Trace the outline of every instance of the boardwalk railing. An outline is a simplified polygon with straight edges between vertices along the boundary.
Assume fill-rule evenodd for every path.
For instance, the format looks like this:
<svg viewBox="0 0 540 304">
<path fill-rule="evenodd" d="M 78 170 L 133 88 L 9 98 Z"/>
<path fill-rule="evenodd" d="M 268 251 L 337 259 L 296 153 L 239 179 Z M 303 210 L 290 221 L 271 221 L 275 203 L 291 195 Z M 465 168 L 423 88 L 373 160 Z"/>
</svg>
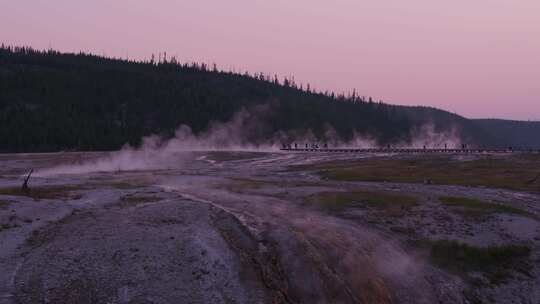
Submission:
<svg viewBox="0 0 540 304">
<path fill-rule="evenodd" d="M 509 153 L 516 152 L 516 150 L 510 149 L 488 149 L 484 148 L 472 149 L 455 149 L 433 148 L 425 148 L 427 149 L 419 148 L 369 148 L 365 149 L 353 148 L 283 148 L 279 150 L 285 151 L 296 152 L 326 152 L 349 153 L 406 153 L 410 154 L 431 153 L 458 153 L 467 154 L 490 153 Z"/>
</svg>

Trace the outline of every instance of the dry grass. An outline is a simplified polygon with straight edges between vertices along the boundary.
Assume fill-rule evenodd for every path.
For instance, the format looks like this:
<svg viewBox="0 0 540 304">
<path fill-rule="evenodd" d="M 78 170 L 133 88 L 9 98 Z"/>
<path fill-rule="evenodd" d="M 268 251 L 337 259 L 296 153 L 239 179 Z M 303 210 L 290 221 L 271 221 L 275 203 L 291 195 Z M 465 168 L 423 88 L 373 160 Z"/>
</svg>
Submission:
<svg viewBox="0 0 540 304">
<path fill-rule="evenodd" d="M 486 247 L 478 247 L 454 241 L 445 240 L 433 241 L 431 247 L 431 257 L 436 264 L 444 268 L 460 273 L 466 273 L 474 271 L 479 271 L 485 273 L 491 284 L 498 284 L 503 283 L 512 276 L 512 271 L 517 271 L 528 275 L 528 265 L 527 261 L 531 251 L 530 247 L 518 245 L 510 245 Z"/>
<path fill-rule="evenodd" d="M 146 185 L 145 181 L 135 179 L 115 180 L 108 177 L 99 177 L 97 178 L 93 178 L 91 183 L 86 185 L 90 188 L 111 188 L 123 190 L 126 189 L 133 189 L 142 187 Z"/>
<path fill-rule="evenodd" d="M 73 192 L 82 189 L 82 186 L 70 185 L 66 186 L 58 185 L 55 186 L 48 186 L 32 187 L 27 191 L 22 191 L 20 187 L 16 187 L 0 188 L 0 195 L 21 196 L 28 197 L 32 198 L 36 200 L 43 199 L 59 199 L 64 200 L 79 199 L 81 195 Z"/>
<path fill-rule="evenodd" d="M 2 223 L 4 224 L 0 224 L 0 232 L 3 231 L 11 229 L 20 227 L 20 225 L 16 223 Z"/>
<path fill-rule="evenodd" d="M 124 195 L 120 200 L 120 206 L 124 208 L 136 206 L 142 204 L 148 203 L 155 202 L 162 200 L 160 197 L 151 195 L 143 195 L 139 196 L 135 195 Z"/>
<path fill-rule="evenodd" d="M 320 186 L 320 183 L 308 182 L 305 181 L 291 180 L 274 181 L 270 180 L 260 180 L 244 178 L 231 178 L 229 183 L 219 185 L 219 187 L 226 189 L 233 192 L 240 193 L 245 193 L 249 191 L 262 189 L 268 187 L 277 187 L 281 189 L 293 188 L 300 187 L 315 187 Z"/>
<path fill-rule="evenodd" d="M 522 215 L 526 216 L 533 217 L 534 215 L 524 210 L 514 207 L 497 203 L 493 203 L 471 198 L 459 197 L 440 197 L 439 201 L 443 204 L 450 207 L 454 210 L 461 214 L 467 214 L 475 216 L 478 215 L 485 215 L 495 213 L 511 214 Z"/>
<path fill-rule="evenodd" d="M 5 209 L 7 209 L 10 204 L 10 202 L 8 201 L 0 201 L 0 210 Z"/>
<path fill-rule="evenodd" d="M 208 159 L 221 162 L 226 161 L 232 161 L 250 159 L 261 157 L 267 154 L 268 153 L 262 152 L 249 152 L 237 151 L 239 152 L 233 151 L 213 151 L 208 153 Z"/>
<path fill-rule="evenodd" d="M 257 180 L 240 178 L 233 178 L 232 180 L 231 178 L 231 183 L 226 183 L 226 188 L 231 191 L 240 193 L 244 192 L 248 190 L 256 190 L 264 187 L 269 185 L 269 183 L 261 180 Z"/>
<path fill-rule="evenodd" d="M 391 194 L 383 192 L 367 191 L 353 191 L 351 192 L 323 192 L 312 195 L 306 198 L 307 203 L 315 205 L 330 213 L 339 213 L 352 208 L 368 208 L 383 213 L 388 216 L 399 216 L 404 212 L 417 205 L 417 199 L 412 196 L 395 194 Z"/>
<path fill-rule="evenodd" d="M 386 157 L 334 162 L 303 166 L 296 166 L 290 169 L 295 170 L 304 170 L 315 171 L 325 178 L 333 180 L 350 181 L 360 181 L 422 183 L 428 178 L 436 184 L 475 186 L 482 186 L 494 188 L 503 188 L 521 191 L 540 192 L 540 180 L 530 183 L 540 172 L 540 156 L 532 154 L 523 154 L 504 157 L 480 156 L 476 159 L 465 161 L 449 156 L 419 156 L 400 159 Z"/>
</svg>

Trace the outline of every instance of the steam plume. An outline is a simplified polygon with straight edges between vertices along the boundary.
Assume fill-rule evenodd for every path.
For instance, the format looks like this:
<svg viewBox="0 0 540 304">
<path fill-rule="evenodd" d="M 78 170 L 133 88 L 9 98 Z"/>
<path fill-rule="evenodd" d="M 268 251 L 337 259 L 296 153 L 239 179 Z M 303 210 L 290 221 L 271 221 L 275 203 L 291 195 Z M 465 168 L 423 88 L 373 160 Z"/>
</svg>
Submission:
<svg viewBox="0 0 540 304">
<path fill-rule="evenodd" d="M 59 174 L 81 174 L 95 172 L 102 172 L 167 169 L 173 167 L 181 167 L 185 157 L 185 152 L 192 151 L 245 151 L 278 152 L 283 143 L 297 143 L 299 148 L 307 144 L 320 142 L 311 130 L 278 131 L 269 136 L 265 136 L 266 128 L 260 115 L 266 115 L 271 111 L 267 105 L 261 105 L 248 110 L 243 109 L 236 113 L 229 122 L 212 122 L 207 130 L 196 135 L 189 126 L 182 125 L 177 129 L 173 138 L 167 139 L 154 135 L 143 138 L 141 147 L 136 148 L 126 145 L 119 151 L 109 153 L 105 156 L 96 160 L 83 162 L 75 165 L 64 165 L 38 171 L 35 176 L 43 176 Z M 457 130 L 452 128 L 445 132 L 437 132 L 432 123 L 413 130 L 412 141 L 396 144 L 403 147 L 443 147 L 446 143 L 449 148 L 458 146 L 461 142 Z M 366 148 L 377 147 L 376 139 L 362 135 L 355 132 L 353 138 L 348 141 L 343 141 L 332 127 L 327 124 L 324 142 L 335 148 L 343 147 Z M 262 137 L 267 140 L 261 142 Z"/>
</svg>

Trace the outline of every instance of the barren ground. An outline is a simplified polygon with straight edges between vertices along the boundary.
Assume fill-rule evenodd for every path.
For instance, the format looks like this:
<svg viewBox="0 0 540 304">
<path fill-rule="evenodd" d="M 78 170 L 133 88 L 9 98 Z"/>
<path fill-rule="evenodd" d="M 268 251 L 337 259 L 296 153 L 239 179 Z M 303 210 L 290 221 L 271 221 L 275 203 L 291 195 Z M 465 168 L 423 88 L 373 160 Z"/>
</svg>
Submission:
<svg viewBox="0 0 540 304">
<path fill-rule="evenodd" d="M 102 153 L 76 153 L 0 155 L 0 304 L 17 303 L 540 303 L 540 181 L 534 178 L 540 171 L 539 155 L 406 156 L 305 153 L 204 152 L 183 152 L 176 155 L 178 161 L 151 169 L 67 174 L 42 170 L 60 165 L 85 166 L 102 157 Z M 21 192 L 22 175 L 33 167 L 37 172 L 30 180 L 30 192 Z"/>
</svg>

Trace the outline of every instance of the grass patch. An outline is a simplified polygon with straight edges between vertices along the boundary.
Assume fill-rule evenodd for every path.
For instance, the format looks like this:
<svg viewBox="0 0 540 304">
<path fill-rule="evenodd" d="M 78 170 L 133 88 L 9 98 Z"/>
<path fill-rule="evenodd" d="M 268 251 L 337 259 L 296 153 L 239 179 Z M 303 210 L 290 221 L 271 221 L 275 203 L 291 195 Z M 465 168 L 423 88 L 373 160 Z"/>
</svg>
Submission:
<svg viewBox="0 0 540 304">
<path fill-rule="evenodd" d="M 298 166 L 292 166 L 290 170 L 315 171 L 324 178 L 332 180 L 349 181 L 371 181 L 378 182 L 382 181 L 412 183 L 423 183 L 425 179 L 430 179 L 436 184 L 474 186 L 483 186 L 493 188 L 502 188 L 520 191 L 540 192 L 540 180 L 530 183 L 540 172 L 540 156 L 529 154 L 519 154 L 511 156 L 502 157 L 486 156 L 474 156 L 478 158 L 471 160 L 461 160 L 452 156 L 411 156 L 399 159 L 386 157 L 372 158 L 344 161 L 340 161 Z"/>
<path fill-rule="evenodd" d="M 255 190 L 260 189 L 264 187 L 269 183 L 261 180 L 257 180 L 240 178 L 231 178 L 231 183 L 227 183 L 226 188 L 231 191 L 241 193 L 248 190 Z"/>
<path fill-rule="evenodd" d="M 8 201 L 0 201 L 0 210 L 5 209 L 7 209 L 10 204 L 10 202 Z"/>
<path fill-rule="evenodd" d="M 277 187 L 281 189 L 301 187 L 313 187 L 320 186 L 320 183 L 316 183 L 303 181 L 291 180 L 284 180 L 280 181 L 274 180 L 259 180 L 244 178 L 229 178 L 230 182 L 219 186 L 223 188 L 233 192 L 240 193 L 244 193 L 248 191 L 254 191 L 268 187 Z"/>
<path fill-rule="evenodd" d="M 120 200 L 120 206 L 123 207 L 128 207 L 137 206 L 137 205 L 146 203 L 155 202 L 162 200 L 162 198 L 161 197 L 148 195 L 149 196 L 141 196 L 125 195 L 127 196 L 123 196 Z"/>
<path fill-rule="evenodd" d="M 2 223 L 4 224 L 0 224 L 0 232 L 2 231 L 11 229 L 20 227 L 20 225 L 16 223 Z"/>
<path fill-rule="evenodd" d="M 412 228 L 404 227 L 394 226 L 392 227 L 390 227 L 390 231 L 397 233 L 409 235 L 413 235 L 417 232 Z"/>
<path fill-rule="evenodd" d="M 111 180 L 107 178 L 100 178 L 102 177 L 95 179 L 94 177 L 94 181 L 91 183 L 87 185 L 91 187 L 92 188 L 100 188 L 105 187 L 123 190 L 125 190 L 137 188 L 145 186 L 144 182 L 140 180 L 131 179 L 123 180 Z"/>
<path fill-rule="evenodd" d="M 351 208 L 372 208 L 379 211 L 383 211 L 389 215 L 397 215 L 417 205 L 417 198 L 410 196 L 371 191 L 353 191 L 351 192 L 322 192 L 309 196 L 306 200 L 308 203 L 317 205 L 324 210 L 331 213 L 339 213 Z"/>
<path fill-rule="evenodd" d="M 533 161 L 540 162 L 540 153 L 525 153 L 518 156 L 518 158 L 519 158 L 526 161 Z"/>
<path fill-rule="evenodd" d="M 73 193 L 73 191 L 80 190 L 82 187 L 73 185 L 65 186 L 60 185 L 58 186 L 50 186 L 32 187 L 27 191 L 22 191 L 20 187 L 0 188 L 0 195 L 21 196 L 28 197 L 32 198 L 36 200 L 43 199 L 79 199 L 82 195 Z"/>
<path fill-rule="evenodd" d="M 501 213 L 506 214 L 514 214 L 528 216 L 532 217 L 532 214 L 524 210 L 514 207 L 495 203 L 487 202 L 480 200 L 471 198 L 459 197 L 440 197 L 439 200 L 442 203 L 447 206 L 460 208 L 458 210 L 462 211 L 466 213 L 469 212 L 474 215 L 481 214 Z"/>
<path fill-rule="evenodd" d="M 454 241 L 444 240 L 441 240 L 432 242 L 431 249 L 431 256 L 433 260 L 437 265 L 455 272 L 464 273 L 475 271 L 483 272 L 493 285 L 503 283 L 512 276 L 512 270 L 514 270 L 528 275 L 528 265 L 527 260 L 531 251 L 530 247 L 518 245 L 510 245 L 486 247 L 478 247 Z"/>
<path fill-rule="evenodd" d="M 99 185 L 102 186 L 107 186 L 112 188 L 124 190 L 125 189 L 131 189 L 139 187 L 135 184 L 128 182 L 112 182 L 110 183 L 104 183 Z"/>
<path fill-rule="evenodd" d="M 257 158 L 263 156 L 268 153 L 262 152 L 256 152 L 234 151 L 213 151 L 208 153 L 208 159 L 215 161 L 223 162 L 224 161 L 230 161 L 243 160 Z"/>
</svg>

